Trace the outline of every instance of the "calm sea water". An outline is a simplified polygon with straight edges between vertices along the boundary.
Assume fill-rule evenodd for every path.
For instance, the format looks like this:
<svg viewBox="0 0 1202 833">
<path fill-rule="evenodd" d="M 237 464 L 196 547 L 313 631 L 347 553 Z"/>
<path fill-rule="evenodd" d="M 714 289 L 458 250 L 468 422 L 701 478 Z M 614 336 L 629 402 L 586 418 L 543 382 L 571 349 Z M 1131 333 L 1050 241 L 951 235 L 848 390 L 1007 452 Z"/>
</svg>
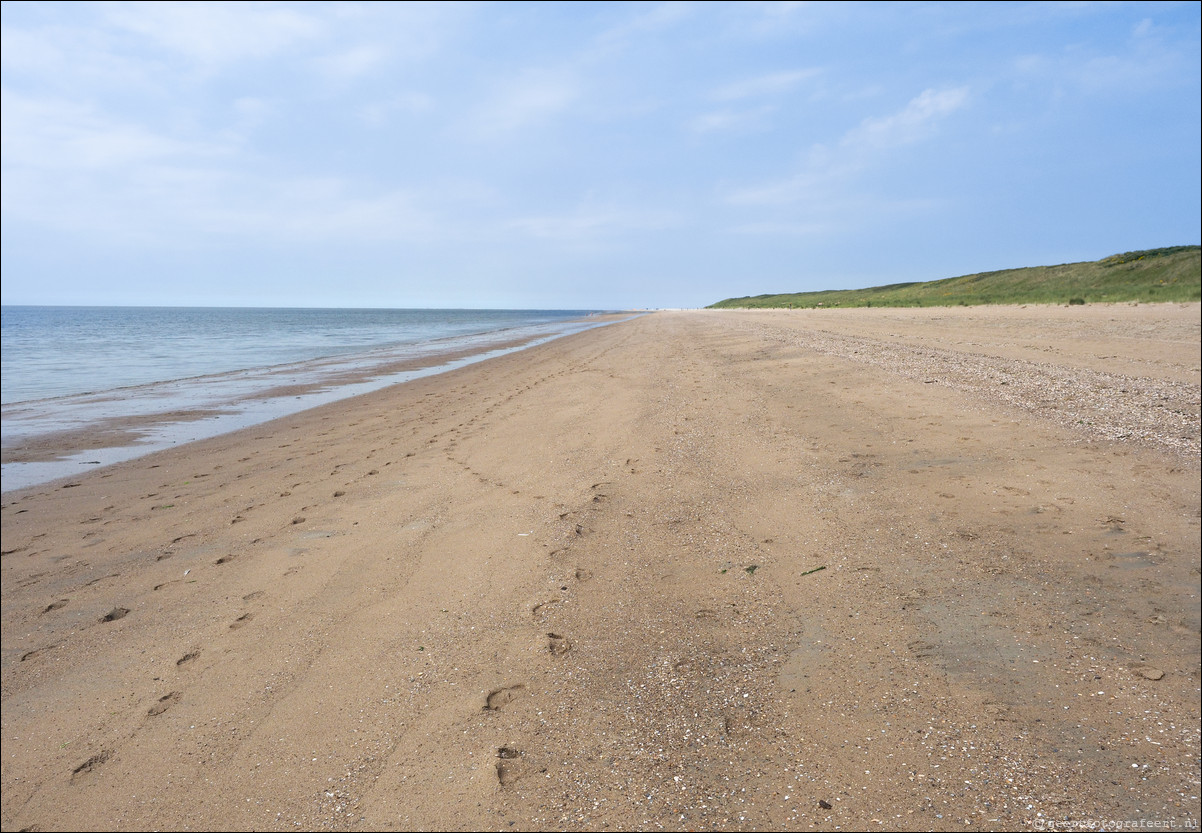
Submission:
<svg viewBox="0 0 1202 833">
<path fill-rule="evenodd" d="M 62 307 L 0 307 L 0 403 L 5 404 L 278 365 L 391 348 L 416 347 L 455 337 L 481 336 L 560 323 L 588 315 L 586 311 L 286 309 Z"/>
<path fill-rule="evenodd" d="M 80 466 L 106 465 L 173 445 L 215 435 L 509 351 L 513 341 L 537 343 L 599 325 L 587 311 L 547 311 L 17 307 L 0 307 L 0 401 L 3 415 L 0 437 L 6 450 L 38 442 L 87 433 L 93 437 L 137 421 L 137 432 L 108 447 L 67 450 L 59 459 L 2 463 L 4 492 L 78 473 Z M 398 361 L 423 369 L 397 370 Z"/>
</svg>

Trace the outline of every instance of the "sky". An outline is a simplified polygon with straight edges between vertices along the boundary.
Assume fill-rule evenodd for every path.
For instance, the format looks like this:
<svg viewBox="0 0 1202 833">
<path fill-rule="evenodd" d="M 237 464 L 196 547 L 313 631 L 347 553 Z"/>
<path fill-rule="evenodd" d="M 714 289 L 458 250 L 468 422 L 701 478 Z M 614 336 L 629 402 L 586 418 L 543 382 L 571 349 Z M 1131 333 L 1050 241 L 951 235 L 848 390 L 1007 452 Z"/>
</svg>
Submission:
<svg viewBox="0 0 1202 833">
<path fill-rule="evenodd" d="M 1137 249 L 1198 243 L 1202 224 L 1200 3 L 241 3 L 3 3 L 2 7 L 2 135 L 0 276 L 3 304 L 610 309 L 702 306 L 728 297 L 930 280 L 989 270 L 1090 260 Z"/>
</svg>

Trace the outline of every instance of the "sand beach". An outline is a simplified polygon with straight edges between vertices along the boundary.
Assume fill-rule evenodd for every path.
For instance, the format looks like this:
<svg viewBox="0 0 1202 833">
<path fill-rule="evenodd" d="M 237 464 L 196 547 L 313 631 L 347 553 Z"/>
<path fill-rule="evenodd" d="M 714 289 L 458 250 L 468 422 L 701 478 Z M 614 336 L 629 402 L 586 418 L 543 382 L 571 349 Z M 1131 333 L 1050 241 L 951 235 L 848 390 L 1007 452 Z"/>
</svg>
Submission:
<svg viewBox="0 0 1202 833">
<path fill-rule="evenodd" d="M 2 497 L 2 829 L 410 830 L 659 829 L 1052 829 L 1051 822 L 1197 825 L 1200 814 L 1200 310 L 1198 304 L 815 311 L 687 311 L 655 313 Z"/>
</svg>

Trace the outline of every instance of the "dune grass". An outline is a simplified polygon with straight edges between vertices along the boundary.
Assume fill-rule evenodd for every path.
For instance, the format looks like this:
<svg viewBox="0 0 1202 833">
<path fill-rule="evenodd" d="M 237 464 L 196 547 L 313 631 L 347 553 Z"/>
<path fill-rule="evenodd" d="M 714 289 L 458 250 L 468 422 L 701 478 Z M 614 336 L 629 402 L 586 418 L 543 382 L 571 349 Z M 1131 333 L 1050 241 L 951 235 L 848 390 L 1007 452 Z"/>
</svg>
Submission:
<svg viewBox="0 0 1202 833">
<path fill-rule="evenodd" d="M 995 271 L 926 282 L 901 283 L 862 289 L 773 294 L 727 299 L 714 304 L 710 308 L 910 307 L 997 304 L 1076 304 L 1110 302 L 1185 302 L 1202 300 L 1202 262 L 1199 245 L 1126 252 L 1096 261 Z"/>
</svg>

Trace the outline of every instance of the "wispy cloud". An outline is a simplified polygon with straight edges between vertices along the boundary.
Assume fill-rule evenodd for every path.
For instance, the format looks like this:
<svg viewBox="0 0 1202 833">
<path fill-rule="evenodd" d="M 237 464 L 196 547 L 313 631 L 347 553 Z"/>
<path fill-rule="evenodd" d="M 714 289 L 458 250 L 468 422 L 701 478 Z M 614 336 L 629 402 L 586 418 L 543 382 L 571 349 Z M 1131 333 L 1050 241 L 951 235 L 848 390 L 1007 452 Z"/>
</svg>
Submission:
<svg viewBox="0 0 1202 833">
<path fill-rule="evenodd" d="M 285 7 L 269 4 L 235 2 L 213 3 L 175 3 L 141 2 L 105 6 L 109 21 L 116 26 L 143 36 L 167 51 L 178 54 L 207 67 L 214 68 L 248 59 L 265 58 L 294 44 L 319 36 L 324 30 L 318 18 L 295 7 Z"/>
<path fill-rule="evenodd" d="M 793 221 L 766 221 L 736 224 L 729 229 L 731 233 L 745 235 L 791 236 L 798 237 L 819 238 L 832 233 L 837 226 L 829 221 L 795 220 Z"/>
<path fill-rule="evenodd" d="M 69 95 L 81 95 L 96 90 L 120 89 L 131 94 L 161 91 L 163 84 L 163 67 L 160 61 L 145 55 L 131 56 L 122 53 L 117 38 L 111 32 L 77 26 L 56 25 L 21 28 L 5 25 L 0 36 L 0 58 L 8 86 L 31 82 L 41 88 Z"/>
<path fill-rule="evenodd" d="M 730 31 L 757 39 L 772 39 L 789 36 L 812 28 L 816 10 L 821 10 L 824 5 L 802 0 L 753 0 L 732 5 L 733 19 L 727 24 Z"/>
<path fill-rule="evenodd" d="M 506 229 L 544 240 L 572 244 L 599 244 L 618 235 L 633 232 L 650 232 L 678 225 L 680 220 L 674 213 L 615 205 L 600 205 L 591 200 L 586 200 L 570 212 L 514 218 L 504 224 Z"/>
<path fill-rule="evenodd" d="M 412 253 L 447 271 L 447 286 L 481 272 L 477 266 L 451 276 L 455 259 L 512 263 L 514 275 L 609 263 L 641 275 L 660 254 L 691 292 L 698 272 L 728 270 L 734 253 L 793 270 L 799 251 L 825 248 L 845 258 L 845 234 L 884 244 L 856 249 L 864 261 L 893 244 L 916 247 L 938 228 L 976 256 L 999 220 L 1037 234 L 1056 227 L 1143 247 L 1197 219 L 1198 6 L 1064 4 L 880 6 L 870 15 L 848 4 L 652 2 L 635 4 L 315 3 L 6 3 L 2 6 L 4 287 L 48 273 L 39 240 L 61 240 L 61 263 L 83 263 L 102 250 L 115 275 L 146 252 L 207 249 L 264 261 L 288 251 L 312 263 L 313 281 L 343 251 L 354 249 L 382 275 Z M 1133 199 L 1116 209 L 1103 193 L 1106 171 L 1136 171 Z M 62 268 L 62 281 L 88 270 Z"/>
<path fill-rule="evenodd" d="M 696 133 L 726 132 L 755 132 L 770 129 L 771 123 L 770 116 L 780 108 L 774 101 L 789 94 L 805 81 L 821 74 L 819 69 L 799 69 L 759 75 L 722 85 L 711 91 L 708 98 L 731 105 L 699 115 L 688 121 L 689 128 Z M 768 99 L 767 103 L 753 104 L 764 99 Z"/>
<path fill-rule="evenodd" d="M 378 126 L 386 124 L 397 114 L 417 114 L 431 110 L 435 103 L 433 98 L 427 94 L 414 91 L 410 91 L 397 94 L 382 100 L 372 101 L 362 106 L 359 110 L 359 116 L 367 125 Z"/>
<path fill-rule="evenodd" d="M 375 195 L 355 194 L 342 180 L 261 180 L 241 178 L 215 190 L 193 181 L 195 188 L 182 187 L 173 194 L 158 194 L 164 207 L 176 210 L 167 217 L 174 222 L 159 224 L 154 217 L 148 225 L 139 226 L 134 233 L 154 232 L 154 245 L 196 247 L 215 239 L 246 240 L 284 244 L 409 242 L 426 244 L 446 238 L 447 226 L 419 204 L 419 199 L 404 191 L 390 191 Z M 160 177 L 153 183 L 158 187 L 168 180 Z M 192 229 L 188 235 L 181 232 L 184 228 Z M 189 185 L 181 177 L 180 186 Z"/>
<path fill-rule="evenodd" d="M 5 90 L 1 99 L 4 160 L 2 205 L 5 221 L 32 222 L 45 227 L 100 236 L 109 244 L 193 245 L 207 235 L 262 240 L 427 240 L 439 235 L 434 219 L 439 196 L 425 191 L 392 187 L 373 188 L 336 176 L 270 175 L 253 170 L 235 142 L 182 140 L 69 101 L 28 98 Z M 234 106 L 248 118 L 257 118 L 265 105 L 255 99 L 241 99 Z"/>
<path fill-rule="evenodd" d="M 181 139 L 161 134 L 136 123 L 115 118 L 88 105 L 66 100 L 23 96 L 4 89 L 0 100 L 5 168 L 27 167 L 39 170 L 111 170 L 170 159 L 212 157 L 227 154 L 231 148 L 220 143 Z"/>
<path fill-rule="evenodd" d="M 790 92 L 800 84 L 821 74 L 821 69 L 811 68 L 770 73 L 730 83 L 720 86 L 712 92 L 711 97 L 719 101 L 727 101 L 766 96 L 774 96 Z"/>
<path fill-rule="evenodd" d="M 693 3 L 670 0 L 658 4 L 645 11 L 640 12 L 599 34 L 596 39 L 599 44 L 608 47 L 619 46 L 634 38 L 649 34 L 654 34 L 673 27 L 693 14 L 695 7 Z"/>
<path fill-rule="evenodd" d="M 579 86 L 570 72 L 541 69 L 529 69 L 497 85 L 490 98 L 475 115 L 470 129 L 480 138 L 489 138 L 498 134 L 509 133 L 541 121 L 570 107 L 580 96 Z"/>
<path fill-rule="evenodd" d="M 215 233 L 243 237 L 247 235 L 284 241 L 428 241 L 445 236 L 449 227 L 429 207 L 426 196 L 418 192 L 393 188 L 374 193 L 363 193 L 362 187 L 338 177 L 268 179 L 246 175 L 229 183 L 230 187 L 210 201 L 193 206 L 197 218 Z"/>
<path fill-rule="evenodd" d="M 726 230 L 732 234 L 821 238 L 829 238 L 850 228 L 862 227 L 877 218 L 891 218 L 922 216 L 939 209 L 943 203 L 934 199 L 904 197 L 898 198 L 877 194 L 858 194 L 852 191 L 830 187 L 831 183 L 819 182 L 805 194 L 805 200 L 793 199 L 789 210 L 771 218 L 732 223 Z"/>
<path fill-rule="evenodd" d="M 72 7 L 71 14 L 57 14 L 53 5 L 16 20 L 6 12 L 3 33 L 3 213 L 6 222 L 30 223 L 116 245 L 134 240 L 140 244 L 184 245 L 212 234 L 248 240 L 352 240 L 433 239 L 459 231 L 454 221 L 435 229 L 434 218 L 453 196 L 444 189 L 424 189 L 408 180 L 378 181 L 302 159 L 311 138 L 260 130 L 274 120 L 294 121 L 310 100 L 310 86 L 278 84 L 274 74 L 280 67 L 311 69 L 320 80 L 354 86 L 393 59 L 426 56 L 460 12 L 425 6 L 289 6 L 261 3 L 133 3 Z M 429 110 L 434 99 L 418 92 L 398 92 L 387 98 L 350 105 L 369 123 L 383 124 L 393 113 Z M 212 78 L 255 61 L 265 61 L 243 96 L 224 96 L 228 89 Z M 372 36 L 399 21 L 410 24 L 379 46 Z"/>
<path fill-rule="evenodd" d="M 940 119 L 961 108 L 969 101 L 968 87 L 957 87 L 942 90 L 928 89 L 912 100 L 900 112 L 884 117 L 867 119 L 858 127 L 847 134 L 842 141 L 842 145 L 851 147 L 864 146 L 876 148 L 886 148 L 912 143 L 928 136 Z"/>
<path fill-rule="evenodd" d="M 726 109 L 708 112 L 696 117 L 689 122 L 690 129 L 699 133 L 720 132 L 742 132 L 766 129 L 769 125 L 768 118 L 777 108 L 767 105 L 745 110 L 736 110 Z"/>
<path fill-rule="evenodd" d="M 351 81 L 376 70 L 384 64 L 388 57 L 388 51 L 378 45 L 360 45 L 321 56 L 313 62 L 321 74 L 339 82 Z"/>
<path fill-rule="evenodd" d="M 833 145 L 816 144 L 810 148 L 799 171 L 776 181 L 732 190 L 727 197 L 730 203 L 742 205 L 760 205 L 783 204 L 826 194 L 878 162 L 883 152 L 889 149 L 917 142 L 933 135 L 940 120 L 966 105 L 970 95 L 966 86 L 940 90 L 928 89 L 913 99 L 901 110 L 888 116 L 868 118 L 846 133 Z"/>
<path fill-rule="evenodd" d="M 1196 55 L 1191 59 L 1188 48 L 1173 42 L 1169 36 L 1146 20 L 1135 27 L 1125 45 L 1104 53 L 1079 49 L 1066 49 L 1057 54 L 1040 53 L 1024 54 L 1013 60 L 1013 79 L 1045 94 L 1057 97 L 1068 95 L 1085 95 L 1093 97 L 1133 96 L 1191 87 L 1190 77 L 1196 69 Z"/>
<path fill-rule="evenodd" d="M 215 167 L 158 164 L 137 166 L 125 176 L 111 176 L 100 170 L 64 183 L 28 168 L 3 179 L 3 196 L 6 219 L 76 233 L 109 249 L 129 247 L 189 250 L 206 246 L 217 239 L 309 245 L 324 242 L 430 242 L 446 238 L 455 227 L 430 206 L 438 200 L 437 195 L 395 188 L 366 192 L 362 186 L 339 177 L 273 177 Z"/>
</svg>

